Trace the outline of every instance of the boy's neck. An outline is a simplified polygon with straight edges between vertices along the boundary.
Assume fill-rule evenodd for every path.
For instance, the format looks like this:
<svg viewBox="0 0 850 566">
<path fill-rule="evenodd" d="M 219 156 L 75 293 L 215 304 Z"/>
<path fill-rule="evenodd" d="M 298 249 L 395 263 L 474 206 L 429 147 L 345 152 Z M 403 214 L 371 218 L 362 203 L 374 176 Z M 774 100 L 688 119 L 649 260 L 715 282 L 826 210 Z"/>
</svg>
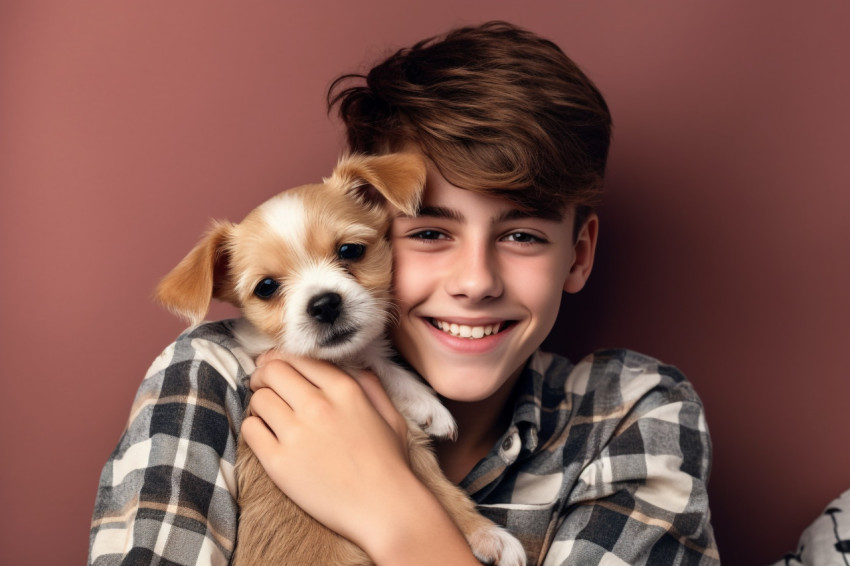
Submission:
<svg viewBox="0 0 850 566">
<path fill-rule="evenodd" d="M 514 383 L 497 391 L 493 396 L 478 402 L 460 402 L 443 399 L 443 403 L 454 416 L 458 426 L 458 436 L 456 441 L 442 440 L 435 442 L 435 452 L 445 475 L 451 481 L 456 484 L 462 481 L 477 463 L 487 455 L 509 426 L 513 415 L 515 379 Z"/>
</svg>

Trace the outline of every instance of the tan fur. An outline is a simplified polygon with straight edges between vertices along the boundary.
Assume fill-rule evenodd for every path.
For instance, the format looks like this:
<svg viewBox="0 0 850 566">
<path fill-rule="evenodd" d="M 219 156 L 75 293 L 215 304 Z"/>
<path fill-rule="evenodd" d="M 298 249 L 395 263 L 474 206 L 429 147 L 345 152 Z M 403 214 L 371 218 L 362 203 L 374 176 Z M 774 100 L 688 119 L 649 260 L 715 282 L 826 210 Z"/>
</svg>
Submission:
<svg viewBox="0 0 850 566">
<path fill-rule="evenodd" d="M 193 324 L 200 322 L 206 314 L 217 287 L 224 287 L 227 275 L 222 273 L 216 278 L 217 265 L 220 266 L 221 252 L 232 230 L 232 224 L 215 222 L 198 245 L 158 284 L 155 294 L 157 300 L 177 315 Z"/>
<path fill-rule="evenodd" d="M 194 323 L 203 318 L 213 297 L 231 302 L 240 307 L 244 318 L 282 349 L 287 330 L 283 313 L 289 296 L 284 293 L 263 301 L 252 294 L 255 283 L 265 277 L 274 277 L 285 288 L 314 262 L 331 262 L 339 243 L 358 242 L 367 246 L 364 258 L 345 267 L 349 276 L 384 305 L 378 325 L 381 340 L 390 309 L 391 257 L 387 232 L 396 209 L 412 215 L 418 206 L 424 184 L 425 168 L 421 158 L 410 153 L 375 157 L 354 156 L 343 159 L 326 182 L 292 189 L 286 194 L 298 197 L 298 227 L 306 229 L 306 241 L 296 240 L 266 222 L 269 207 L 281 206 L 272 199 L 254 210 L 240 224 L 216 223 L 205 237 L 158 286 L 155 296 L 163 305 Z M 236 467 L 240 513 L 237 541 L 232 565 L 357 566 L 373 564 L 363 551 L 319 523 L 296 506 L 275 486 L 247 445 L 239 439 Z M 408 440 L 411 464 L 418 477 L 437 496 L 482 559 L 497 563 L 505 534 L 478 513 L 467 495 L 444 477 L 429 444 L 429 436 L 408 416 L 410 428 Z M 342 364 L 358 363 L 347 358 L 326 358 Z M 509 566 L 524 564 L 524 560 L 515 559 Z"/>
</svg>

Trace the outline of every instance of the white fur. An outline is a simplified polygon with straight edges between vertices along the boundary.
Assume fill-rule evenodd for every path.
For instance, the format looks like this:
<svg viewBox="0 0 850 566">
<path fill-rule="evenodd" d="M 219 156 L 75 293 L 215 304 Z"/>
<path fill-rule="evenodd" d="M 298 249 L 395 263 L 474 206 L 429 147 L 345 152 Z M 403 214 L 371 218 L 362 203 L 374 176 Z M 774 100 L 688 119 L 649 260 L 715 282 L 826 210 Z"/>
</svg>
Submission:
<svg viewBox="0 0 850 566">
<path fill-rule="evenodd" d="M 289 192 L 283 192 L 262 204 L 260 208 L 263 218 L 275 235 L 281 238 L 293 247 L 301 247 L 307 239 L 308 215 L 302 199 L 297 193 Z"/>
<path fill-rule="evenodd" d="M 468 542 L 473 549 L 476 557 L 481 561 L 488 564 L 497 564 L 501 566 L 526 566 L 526 555 L 521 543 L 505 530 L 497 526 L 492 526 L 478 530 L 468 537 Z"/>
<path fill-rule="evenodd" d="M 266 351 L 274 349 L 278 344 L 266 334 L 258 329 L 245 318 L 238 319 L 233 327 L 233 334 L 236 340 L 247 353 L 255 358 Z"/>
<path fill-rule="evenodd" d="M 377 374 L 393 403 L 404 416 L 416 423 L 431 436 L 455 439 L 457 432 L 456 424 L 451 414 L 442 404 L 429 386 L 404 369 L 389 361 L 389 347 L 386 341 L 379 341 L 363 352 L 364 366 L 372 369 Z"/>
<path fill-rule="evenodd" d="M 341 268 L 329 262 L 315 262 L 301 267 L 287 278 L 284 314 L 284 335 L 281 342 L 286 351 L 303 356 L 310 356 L 333 361 L 341 361 L 355 354 L 381 335 L 385 326 L 386 305 L 380 303 L 364 288 L 355 281 Z M 348 341 L 324 348 L 321 343 L 328 330 L 326 326 L 313 319 L 307 311 L 309 302 L 316 296 L 331 292 L 339 294 L 342 299 L 343 308 L 339 320 L 334 324 L 334 328 L 344 328 L 357 331 Z"/>
</svg>

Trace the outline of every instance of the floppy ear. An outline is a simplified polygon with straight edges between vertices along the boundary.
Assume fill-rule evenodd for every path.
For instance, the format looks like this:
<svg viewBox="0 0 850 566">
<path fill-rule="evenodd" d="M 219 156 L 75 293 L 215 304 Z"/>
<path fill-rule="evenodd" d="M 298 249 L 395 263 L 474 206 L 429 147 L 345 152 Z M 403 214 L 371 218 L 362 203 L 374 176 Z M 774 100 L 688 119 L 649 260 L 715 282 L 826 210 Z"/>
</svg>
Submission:
<svg viewBox="0 0 850 566">
<path fill-rule="evenodd" d="M 426 169 L 423 156 L 413 153 L 396 153 L 375 156 L 353 155 L 343 157 L 332 174 L 339 179 L 346 191 L 353 191 L 356 197 L 370 205 L 384 207 L 388 203 L 408 215 L 415 214 L 419 206 L 425 185 Z"/>
<path fill-rule="evenodd" d="M 206 316 L 213 296 L 218 297 L 227 277 L 227 265 L 228 253 L 226 247 L 234 225 L 229 223 L 214 222 L 211 228 L 202 239 L 179 264 L 160 281 L 155 292 L 155 299 L 172 312 L 192 324 L 197 324 Z"/>
</svg>

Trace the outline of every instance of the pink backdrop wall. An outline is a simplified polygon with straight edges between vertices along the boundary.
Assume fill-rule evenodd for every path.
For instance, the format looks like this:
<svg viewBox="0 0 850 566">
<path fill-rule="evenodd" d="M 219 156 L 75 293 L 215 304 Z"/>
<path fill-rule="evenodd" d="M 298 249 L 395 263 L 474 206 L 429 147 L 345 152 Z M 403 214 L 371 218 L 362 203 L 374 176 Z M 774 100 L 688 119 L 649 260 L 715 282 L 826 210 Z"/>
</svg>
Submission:
<svg viewBox="0 0 850 566">
<path fill-rule="evenodd" d="M 4 0 L 0 5 L 0 348 L 3 385 L 0 546 L 5 564 L 79 564 L 85 560 L 89 519 L 100 468 L 117 441 L 137 385 L 151 360 L 180 330 L 182 325 L 148 300 L 155 282 L 190 248 L 211 217 L 239 218 L 257 202 L 282 188 L 317 179 L 329 171 L 341 146 L 337 128 L 324 112 L 323 94 L 331 78 L 374 60 L 387 50 L 456 25 L 498 18 L 517 22 L 555 40 L 587 70 L 610 101 L 616 125 L 599 263 L 581 302 L 570 301 L 550 347 L 575 356 L 606 346 L 628 346 L 673 362 L 687 372 L 705 401 L 716 454 L 710 489 L 720 547 L 726 564 L 757 564 L 779 559 L 832 497 L 850 487 L 850 451 L 846 450 L 850 321 L 848 150 L 850 79 L 850 6 L 847 2 L 618 0 L 591 2 L 498 1 L 346 2 L 212 2 L 199 0 L 126 2 Z"/>
</svg>

